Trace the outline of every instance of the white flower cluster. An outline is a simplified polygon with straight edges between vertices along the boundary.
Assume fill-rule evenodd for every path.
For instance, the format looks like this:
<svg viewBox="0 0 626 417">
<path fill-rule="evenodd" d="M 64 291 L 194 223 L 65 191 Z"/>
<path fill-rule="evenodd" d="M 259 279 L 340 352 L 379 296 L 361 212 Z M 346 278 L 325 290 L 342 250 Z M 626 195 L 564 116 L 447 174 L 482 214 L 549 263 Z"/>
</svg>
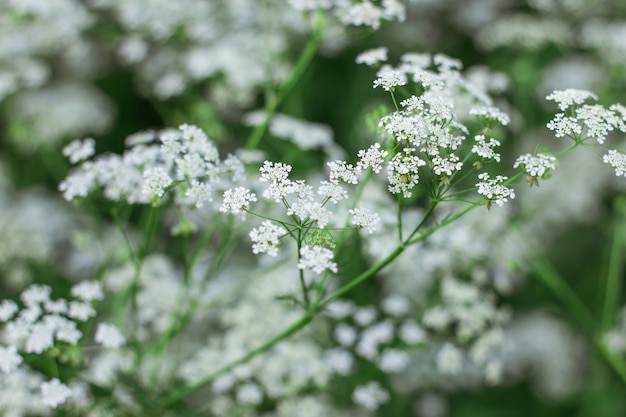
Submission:
<svg viewBox="0 0 626 417">
<path fill-rule="evenodd" d="M 504 185 L 504 183 L 507 179 L 507 177 L 499 175 L 492 179 L 490 177 L 488 173 L 481 173 L 477 178 L 481 181 L 475 185 L 478 187 L 478 194 L 485 196 L 488 200 L 488 204 L 494 202 L 501 207 L 510 199 L 514 199 L 515 195 L 514 190 Z"/>
<path fill-rule="evenodd" d="M 413 188 L 419 183 L 421 175 L 426 174 L 429 167 L 433 176 L 440 179 L 449 178 L 463 169 L 464 155 L 456 154 L 469 131 L 460 121 L 467 118 L 468 114 L 476 116 L 486 124 L 497 123 L 504 125 L 510 123 L 507 115 L 492 105 L 487 93 L 463 77 L 460 71 L 462 65 L 459 61 L 443 55 L 407 54 L 401 58 L 402 63 L 396 69 L 386 65 L 379 73 L 379 77 L 375 82 L 375 86 L 381 85 L 387 90 L 403 84 L 409 79 L 421 85 L 424 91 L 420 96 L 412 96 L 400 103 L 401 109 L 382 118 L 379 124 L 398 144 L 398 150 L 387 163 L 388 190 L 392 193 L 411 198 Z M 474 139 L 478 142 L 471 150 L 482 159 L 490 159 L 500 162 L 500 155 L 493 150 L 501 143 L 492 137 L 487 141 L 484 135 L 477 135 Z M 475 103 L 467 113 L 457 110 L 456 102 L 462 103 L 469 102 Z"/>
<path fill-rule="evenodd" d="M 469 353 L 473 363 L 482 368 L 487 382 L 496 383 L 501 380 L 503 367 L 501 357 L 506 347 L 506 341 L 501 327 L 509 320 L 509 314 L 507 310 L 496 305 L 495 297 L 492 293 L 480 289 L 475 284 L 465 283 L 452 278 L 445 278 L 442 283 L 441 290 L 442 299 L 440 303 L 426 310 L 423 315 L 422 321 L 424 326 L 432 331 L 441 334 L 454 329 L 455 339 L 462 344 L 471 343 Z M 445 343 L 437 355 L 438 368 L 445 373 L 458 373 L 463 365 L 463 354 L 461 350 L 450 343 Z"/>
<path fill-rule="evenodd" d="M 168 190 L 178 185 L 177 203 L 187 207 L 195 206 L 200 209 L 205 202 L 212 201 L 212 189 L 225 187 L 241 179 L 244 171 L 242 162 L 231 154 L 223 161 L 219 159 L 218 151 L 204 132 L 195 126 L 182 125 L 177 129 L 170 129 L 158 133 L 148 132 L 131 136 L 126 140 L 130 148 L 122 155 L 102 155 L 82 163 L 58 186 L 67 200 L 83 197 L 96 190 L 101 189 L 106 197 L 114 201 L 125 201 L 132 203 L 158 202 Z M 162 144 L 155 143 L 157 138 Z"/>
<path fill-rule="evenodd" d="M 25 362 L 25 354 L 33 354 L 40 355 L 56 346 L 62 349 L 63 344 L 77 345 L 83 334 L 77 327 L 77 323 L 85 322 L 95 316 L 95 311 L 92 305 L 94 301 L 102 300 L 104 296 L 100 283 L 93 281 L 83 281 L 71 287 L 71 295 L 75 298 L 70 301 L 62 298 L 54 299 L 50 298 L 52 290 L 49 286 L 33 284 L 22 292 L 20 298 L 23 304 L 21 308 L 12 300 L 3 300 L 0 304 L 0 323 L 4 324 L 0 339 L 0 374 L 7 375 L 18 373 Z M 72 390 L 57 378 L 47 381 L 42 381 L 40 387 L 42 403 L 49 407 L 55 408 L 72 398 Z M 114 325 L 101 323 L 96 333 L 95 340 L 105 346 L 118 348 L 125 343 L 125 339 Z"/>
<path fill-rule="evenodd" d="M 554 156 L 543 153 L 540 153 L 536 155 L 527 154 L 519 156 L 514 163 L 514 168 L 519 168 L 529 176 L 532 177 L 538 177 L 543 178 L 556 168 L 557 160 Z"/>
<path fill-rule="evenodd" d="M 607 109 L 600 105 L 584 104 L 588 100 L 597 100 L 597 95 L 585 90 L 568 89 L 555 91 L 545 99 L 556 102 L 562 113 L 557 113 L 553 119 L 547 124 L 548 129 L 553 130 L 556 137 L 570 137 L 578 141 L 584 141 L 590 138 L 594 139 L 600 144 L 604 143 L 608 134 L 616 128 L 626 134 L 626 113 L 623 106 L 619 104 L 614 104 Z"/>
</svg>

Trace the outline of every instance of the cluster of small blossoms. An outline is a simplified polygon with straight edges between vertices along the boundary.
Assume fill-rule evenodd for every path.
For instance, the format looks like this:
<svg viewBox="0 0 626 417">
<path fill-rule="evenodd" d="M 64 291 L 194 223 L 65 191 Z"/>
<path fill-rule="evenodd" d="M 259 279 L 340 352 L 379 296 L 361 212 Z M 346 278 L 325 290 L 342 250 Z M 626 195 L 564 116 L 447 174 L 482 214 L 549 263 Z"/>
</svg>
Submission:
<svg viewBox="0 0 626 417">
<path fill-rule="evenodd" d="M 384 298 L 379 308 L 372 306 L 358 306 L 347 300 L 339 300 L 329 304 L 326 314 L 338 322 L 334 326 L 333 337 L 338 346 L 327 350 L 326 359 L 329 365 L 339 375 L 348 375 L 355 371 L 357 363 L 357 356 L 375 365 L 383 372 L 391 375 L 400 374 L 405 371 L 411 360 L 410 350 L 421 346 L 428 341 L 426 333 L 411 316 L 412 304 L 404 295 L 394 294 Z M 389 400 L 389 393 L 375 381 L 355 388 L 352 397 L 354 403 L 373 411 Z"/>
<path fill-rule="evenodd" d="M 177 186 L 176 202 L 183 206 L 200 208 L 212 199 L 214 188 L 225 188 L 243 177 L 244 169 L 242 162 L 231 154 L 224 160 L 220 160 L 217 149 L 202 130 L 193 125 L 182 125 L 177 129 L 170 129 L 159 132 L 148 132 L 131 135 L 126 141 L 129 148 L 123 155 L 110 154 L 100 156 L 82 163 L 60 184 L 59 188 L 67 200 L 72 200 L 78 197 L 85 197 L 96 190 L 101 189 L 107 198 L 114 201 L 125 201 L 129 203 L 158 203 L 167 191 Z M 91 155 L 93 146 L 88 141 L 83 143 L 78 142 L 70 144 L 66 149 L 66 154 L 75 162 Z"/>
<path fill-rule="evenodd" d="M 536 155 L 527 154 L 519 156 L 514 163 L 514 168 L 519 168 L 529 176 L 536 178 L 546 178 L 552 170 L 556 169 L 557 160 L 554 156 L 543 153 L 540 153 Z"/>
<path fill-rule="evenodd" d="M 359 160 L 355 166 L 341 160 L 328 161 L 329 173 L 327 179 L 321 180 L 316 190 L 304 180 L 293 180 L 289 178 L 293 167 L 287 164 L 265 161 L 260 168 L 260 183 L 265 184 L 260 194 L 265 199 L 283 205 L 288 221 L 281 222 L 266 220 L 260 226 L 250 231 L 250 237 L 253 242 L 252 250 L 255 254 L 264 253 L 274 256 L 278 255 L 279 241 L 281 237 L 289 235 L 294 236 L 298 224 L 307 226 L 312 231 L 324 229 L 330 224 L 334 224 L 338 216 L 331 207 L 348 198 L 348 192 L 344 185 L 357 185 L 361 176 L 369 169 L 376 173 L 380 171 L 388 153 L 380 148 L 379 143 L 358 152 Z M 332 260 L 334 255 L 324 242 L 312 242 L 303 236 L 305 244 L 300 247 L 298 269 L 309 269 L 318 274 L 328 270 L 337 273 L 337 265 Z M 250 210 L 250 203 L 258 200 L 256 194 L 246 187 L 238 187 L 225 190 L 220 211 L 236 214 Z M 379 218 L 378 214 L 362 207 L 356 207 L 347 211 L 352 217 L 351 224 L 373 233 Z M 292 231 L 286 229 L 293 227 Z"/>
<path fill-rule="evenodd" d="M 0 373 L 5 375 L 19 372 L 20 366 L 25 366 L 26 355 L 42 355 L 54 348 L 61 350 L 66 346 L 77 345 L 83 335 L 77 324 L 85 322 L 94 317 L 96 313 L 92 305 L 94 301 L 102 300 L 104 296 L 100 283 L 93 281 L 83 281 L 73 286 L 70 294 L 75 298 L 70 301 L 62 298 L 54 299 L 50 298 L 52 290 L 49 286 L 34 284 L 25 289 L 20 296 L 22 307 L 12 300 L 3 300 L 0 304 L 0 322 L 4 326 L 0 339 Z M 55 408 L 72 398 L 72 389 L 56 378 L 41 383 L 40 387 L 41 401 L 48 407 Z M 100 323 L 95 333 L 95 341 L 105 347 L 118 348 L 127 342 L 125 338 L 114 325 L 107 323 Z"/>
<path fill-rule="evenodd" d="M 452 278 L 445 278 L 441 285 L 442 302 L 424 311 L 421 324 L 435 334 L 444 335 L 453 329 L 457 344 L 465 344 L 470 343 L 469 354 L 472 363 L 482 369 L 487 382 L 493 384 L 497 383 L 501 380 L 504 367 L 501 358 L 506 348 L 506 342 L 502 326 L 509 321 L 509 313 L 507 309 L 497 306 L 494 295 L 488 291 L 480 289 L 477 285 L 470 283 L 465 283 Z M 463 365 L 463 354 L 462 349 L 448 342 L 441 347 L 437 357 L 437 365 L 442 373 L 458 373 Z"/>
<path fill-rule="evenodd" d="M 604 144 L 608 134 L 616 129 L 626 134 L 626 108 L 618 103 L 611 105 L 608 109 L 600 105 L 584 104 L 589 100 L 597 100 L 597 95 L 585 90 L 568 89 L 560 91 L 555 91 L 545 99 L 556 102 L 562 112 L 557 114 L 547 125 L 548 129 L 553 130 L 556 137 L 569 137 L 581 143 L 589 139 L 595 139 L 600 145 Z M 603 157 L 603 161 L 614 169 L 617 176 L 626 175 L 626 157 L 619 150 L 611 149 Z"/>
<path fill-rule="evenodd" d="M 382 118 L 379 124 L 397 144 L 398 151 L 386 162 L 388 186 L 390 193 L 411 197 L 414 189 L 421 177 L 429 171 L 428 180 L 447 180 L 463 169 L 464 155 L 458 155 L 459 150 L 470 130 L 460 122 L 473 114 L 487 126 L 493 123 L 504 125 L 509 124 L 509 117 L 500 110 L 493 106 L 486 92 L 463 77 L 460 71 L 462 63 L 444 55 L 406 54 L 401 59 L 401 64 L 395 68 L 385 64 L 379 72 L 373 87 L 382 86 L 387 92 L 405 84 L 410 80 L 419 85 L 423 91 L 418 97 L 414 95 L 400 102 L 400 109 Z M 475 135 L 476 144 L 472 149 L 473 153 L 484 160 L 500 161 L 500 155 L 494 150 L 501 143 L 493 138 L 488 139 L 483 135 Z M 472 103 L 468 109 L 463 110 L 468 102 Z M 384 57 L 380 56 L 374 62 L 378 62 Z"/>
<path fill-rule="evenodd" d="M 509 178 L 499 175 L 492 179 L 490 177 L 488 173 L 481 173 L 477 178 L 482 181 L 476 184 L 478 194 L 483 195 L 488 201 L 488 205 L 494 202 L 501 207 L 510 199 L 514 199 L 515 195 L 514 190 L 504 185 L 504 182 Z"/>
</svg>

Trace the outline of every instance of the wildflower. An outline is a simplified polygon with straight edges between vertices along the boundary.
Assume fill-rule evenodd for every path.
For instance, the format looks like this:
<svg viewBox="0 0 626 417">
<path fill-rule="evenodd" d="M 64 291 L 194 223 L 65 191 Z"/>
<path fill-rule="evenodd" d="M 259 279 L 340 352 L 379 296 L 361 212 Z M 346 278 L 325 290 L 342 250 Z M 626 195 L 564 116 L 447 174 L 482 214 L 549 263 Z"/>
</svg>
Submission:
<svg viewBox="0 0 626 417">
<path fill-rule="evenodd" d="M 71 164 L 75 164 L 79 162 L 87 159 L 92 156 L 95 152 L 95 140 L 91 138 L 89 138 L 82 140 L 76 140 L 72 142 L 62 149 L 63 155 L 69 158 Z"/>
<path fill-rule="evenodd" d="M 551 121 L 547 123 L 546 127 L 550 130 L 555 131 L 555 135 L 557 138 L 566 136 L 570 137 L 580 135 L 582 132 L 582 128 L 579 123 L 578 119 L 574 117 L 569 117 L 562 113 L 557 113 Z"/>
<path fill-rule="evenodd" d="M 56 408 L 60 405 L 64 403 L 71 397 L 72 393 L 71 389 L 66 385 L 62 383 L 59 379 L 55 378 L 51 380 L 41 384 L 41 392 L 43 403 L 47 406 L 52 408 Z"/>
<path fill-rule="evenodd" d="M 478 188 L 478 194 L 484 195 L 490 202 L 494 200 L 496 204 L 501 207 L 510 199 L 514 199 L 515 195 L 514 190 L 503 185 L 504 181 L 506 181 L 507 177 L 498 175 L 495 179 L 490 179 L 489 174 L 483 173 L 477 177 L 482 181 L 476 184 Z"/>
<path fill-rule="evenodd" d="M 352 224 L 360 228 L 366 229 L 370 234 L 374 232 L 376 228 L 376 226 L 380 219 L 379 213 L 373 213 L 365 208 L 360 208 L 349 209 L 349 213 L 353 216 L 352 220 Z"/>
<path fill-rule="evenodd" d="M 488 143 L 484 135 L 476 135 L 474 139 L 477 143 L 472 147 L 471 152 L 476 154 L 481 157 L 485 159 L 492 159 L 496 161 L 496 162 L 500 162 L 500 155 L 494 151 L 494 148 L 502 144 L 494 138 L 490 138 Z"/>
<path fill-rule="evenodd" d="M 96 281 L 82 281 L 74 286 L 71 290 L 71 295 L 83 301 L 88 301 L 101 300 L 105 297 L 102 290 L 102 285 Z"/>
<path fill-rule="evenodd" d="M 22 362 L 23 358 L 18 354 L 16 346 L 10 345 L 6 347 L 0 346 L 0 372 L 7 374 L 15 371 Z"/>
<path fill-rule="evenodd" d="M 381 146 L 379 143 L 375 143 L 366 150 L 360 150 L 357 155 L 359 157 L 359 161 L 357 163 L 357 170 L 363 170 L 371 168 L 373 172 L 378 174 L 381 171 L 384 161 L 388 154 L 388 152 L 384 150 L 381 150 Z"/>
<path fill-rule="evenodd" d="M 211 186 L 209 184 L 195 180 L 191 180 L 191 187 L 186 190 L 185 196 L 195 200 L 195 208 L 203 208 L 204 203 L 212 200 Z"/>
<path fill-rule="evenodd" d="M 405 369 L 408 365 L 410 361 L 409 354 L 405 351 L 397 349 L 391 348 L 385 348 L 382 353 L 378 361 L 379 368 L 385 372 L 390 373 L 396 373 L 401 371 Z"/>
<path fill-rule="evenodd" d="M 520 168 L 524 172 L 531 177 L 543 177 L 551 171 L 555 169 L 557 160 L 554 156 L 541 153 L 535 156 L 528 154 L 522 155 L 517 158 L 514 164 L 514 168 Z"/>
<path fill-rule="evenodd" d="M 357 64 L 365 64 L 369 66 L 372 66 L 379 63 L 384 62 L 389 58 L 387 56 L 388 52 L 388 48 L 384 47 L 380 47 L 378 48 L 370 49 L 363 52 L 357 56 L 356 61 Z"/>
<path fill-rule="evenodd" d="M 318 274 L 320 274 L 326 270 L 329 270 L 335 273 L 338 271 L 336 263 L 332 261 L 334 255 L 331 250 L 320 246 L 315 246 L 311 247 L 305 244 L 300 250 L 300 258 L 298 264 L 298 269 L 309 269 Z"/>
<path fill-rule="evenodd" d="M 327 166 L 329 167 L 330 171 L 329 177 L 331 182 L 344 182 L 350 184 L 358 184 L 358 179 L 357 175 L 358 169 L 355 169 L 352 165 L 340 160 L 336 160 L 327 162 Z"/>
<path fill-rule="evenodd" d="M 120 347 L 126 343 L 126 339 L 118 329 L 117 327 L 111 324 L 107 323 L 99 323 L 94 339 L 97 343 L 101 343 L 103 346 L 116 349 Z"/>
<path fill-rule="evenodd" d="M 386 91 L 391 91 L 396 87 L 405 85 L 407 83 L 407 79 L 405 74 L 399 71 L 393 69 L 387 68 L 383 68 L 378 72 L 377 76 L 378 78 L 374 81 L 373 88 L 380 86 Z"/>
<path fill-rule="evenodd" d="M 5 322 L 11 319 L 18 310 L 17 304 L 11 300 L 3 300 L 0 304 L 0 322 Z"/>
<path fill-rule="evenodd" d="M 360 405 L 369 410 L 374 410 L 378 409 L 380 405 L 389 401 L 389 394 L 376 380 L 363 385 L 357 386 L 352 395 L 352 399 L 355 404 Z"/>
<path fill-rule="evenodd" d="M 260 227 L 252 229 L 249 234 L 250 238 L 254 243 L 252 246 L 252 250 L 254 254 L 262 253 L 266 253 L 271 256 L 275 256 L 278 254 L 279 244 L 279 240 L 281 236 L 287 233 L 287 229 L 268 220 L 264 220 Z"/>
<path fill-rule="evenodd" d="M 236 188 L 225 190 L 223 197 L 223 201 L 219 211 L 226 212 L 230 212 L 234 214 L 238 214 L 248 209 L 250 202 L 254 202 L 257 201 L 256 194 L 253 193 L 248 189 L 244 187 L 236 187 Z"/>
<path fill-rule="evenodd" d="M 154 168 L 149 168 L 144 171 L 144 182 L 143 193 L 150 195 L 154 195 L 159 198 L 163 196 L 165 192 L 165 188 L 172 184 L 173 180 L 162 167 L 158 167 Z"/>
<path fill-rule="evenodd" d="M 615 171 L 616 176 L 622 176 L 626 177 L 626 154 L 619 152 L 616 150 L 610 149 L 608 153 L 603 156 L 603 162 L 607 164 L 612 167 Z"/>
<path fill-rule="evenodd" d="M 453 345 L 449 343 L 445 343 L 439 351 L 436 358 L 437 368 L 440 372 L 448 374 L 453 374 L 458 373 L 461 369 L 463 362 L 463 355 L 461 351 Z"/>
<path fill-rule="evenodd" d="M 546 97 L 546 101 L 547 100 L 553 101 L 557 103 L 560 110 L 563 111 L 569 107 L 578 104 L 578 105 L 583 104 L 586 100 L 590 98 L 597 101 L 597 96 L 591 92 L 586 90 L 568 89 L 565 90 L 559 90 L 555 91 Z"/>
<path fill-rule="evenodd" d="M 496 107 L 486 106 L 479 106 L 471 108 L 469 112 L 471 115 L 480 116 L 485 119 L 491 121 L 496 121 L 502 125 L 505 126 L 509 124 L 510 120 L 509 116 Z"/>
</svg>

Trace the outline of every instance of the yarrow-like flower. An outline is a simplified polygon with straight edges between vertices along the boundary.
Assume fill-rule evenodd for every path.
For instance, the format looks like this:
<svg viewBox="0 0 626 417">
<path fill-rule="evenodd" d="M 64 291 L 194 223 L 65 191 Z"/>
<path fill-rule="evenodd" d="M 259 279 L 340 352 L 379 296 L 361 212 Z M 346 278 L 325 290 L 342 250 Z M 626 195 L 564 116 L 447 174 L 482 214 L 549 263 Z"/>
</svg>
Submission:
<svg viewBox="0 0 626 417">
<path fill-rule="evenodd" d="M 359 157 L 359 161 L 357 163 L 357 170 L 363 170 L 371 168 L 374 173 L 379 173 L 386 158 L 388 154 L 387 150 L 382 150 L 380 143 L 376 143 L 365 150 L 360 150 L 357 155 Z"/>
<path fill-rule="evenodd" d="M 349 209 L 349 213 L 353 216 L 352 220 L 352 224 L 358 227 L 366 229 L 370 234 L 374 232 L 376 228 L 376 226 L 380 219 L 379 213 L 373 213 L 369 210 L 364 208 L 359 208 Z"/>
<path fill-rule="evenodd" d="M 495 179 L 490 179 L 489 173 L 481 173 L 478 177 L 481 181 L 476 184 L 479 194 L 484 196 L 490 201 L 488 202 L 494 201 L 497 205 L 501 207 L 510 199 L 514 199 L 515 195 L 514 190 L 503 185 L 504 181 L 506 181 L 507 177 L 498 175 Z"/>
<path fill-rule="evenodd" d="M 607 164 L 612 167 L 615 171 L 616 176 L 622 176 L 626 177 L 626 154 L 625 154 L 613 149 L 608 151 L 608 153 L 603 156 L 603 162 Z"/>
<path fill-rule="evenodd" d="M 228 212 L 235 214 L 241 213 L 249 208 L 250 202 L 254 202 L 257 201 L 256 194 L 253 193 L 248 189 L 244 187 L 238 187 L 231 189 L 229 189 L 224 192 L 222 204 L 219 211 Z"/>
<path fill-rule="evenodd" d="M 108 323 L 99 323 L 94 339 L 97 343 L 101 343 L 103 346 L 116 349 L 122 346 L 126 343 L 126 339 L 115 325 Z"/>
<path fill-rule="evenodd" d="M 597 100 L 597 96 L 591 92 L 586 90 L 567 89 L 565 90 L 559 90 L 555 91 L 546 97 L 546 100 L 553 101 L 557 103 L 560 110 L 564 111 L 568 108 L 574 105 L 579 105 L 584 104 L 586 100 L 590 99 Z"/>
<path fill-rule="evenodd" d="M 357 56 L 356 61 L 357 64 L 365 64 L 369 66 L 372 66 L 379 63 L 387 61 L 388 57 L 388 48 L 384 47 L 380 47 L 378 48 L 370 49 L 363 52 Z"/>
<path fill-rule="evenodd" d="M 375 410 L 379 408 L 381 404 L 388 402 L 390 397 L 388 392 L 375 380 L 364 385 L 357 386 L 352 395 L 352 399 L 354 403 L 362 406 L 369 410 Z"/>
<path fill-rule="evenodd" d="M 525 173 L 531 177 L 543 177 L 551 171 L 555 169 L 557 160 L 554 156 L 541 153 L 535 156 L 528 154 L 522 155 L 517 158 L 514 164 L 514 168 L 520 167 Z"/>
<path fill-rule="evenodd" d="M 500 146 L 501 144 L 497 139 L 491 138 L 487 142 L 485 135 L 476 135 L 474 139 L 477 143 L 472 147 L 471 152 L 476 154 L 481 157 L 485 159 L 492 159 L 496 161 L 496 162 L 500 162 L 500 154 L 494 151 L 494 148 Z"/>
<path fill-rule="evenodd" d="M 42 400 L 45 405 L 52 408 L 56 408 L 60 405 L 64 403 L 71 397 L 72 393 L 71 389 L 66 385 L 56 378 L 41 384 L 41 390 Z"/>
<path fill-rule="evenodd" d="M 335 273 L 338 271 L 336 263 L 332 261 L 334 254 L 330 249 L 319 246 L 312 246 L 304 245 L 300 250 L 300 259 L 297 265 L 299 269 L 307 269 L 311 270 L 317 274 L 320 274 L 327 270 L 329 270 Z"/>
<path fill-rule="evenodd" d="M 95 152 L 95 140 L 91 138 L 89 138 L 82 140 L 76 140 L 72 142 L 62 149 L 63 155 L 69 158 L 70 163 L 75 164 L 79 162 L 87 159 L 92 156 Z"/>
<path fill-rule="evenodd" d="M 265 253 L 271 256 L 277 256 L 280 245 L 279 247 L 279 240 L 281 236 L 287 233 L 287 230 L 283 227 L 274 223 L 274 222 L 268 220 L 264 220 L 260 226 L 251 230 L 249 234 L 251 240 L 253 241 L 252 250 L 254 254 Z"/>
<path fill-rule="evenodd" d="M 377 74 L 378 78 L 374 81 L 373 86 L 375 88 L 380 86 L 386 91 L 391 91 L 396 87 L 405 85 L 407 82 L 407 78 L 404 73 L 394 69 L 388 68 L 383 68 Z"/>
</svg>

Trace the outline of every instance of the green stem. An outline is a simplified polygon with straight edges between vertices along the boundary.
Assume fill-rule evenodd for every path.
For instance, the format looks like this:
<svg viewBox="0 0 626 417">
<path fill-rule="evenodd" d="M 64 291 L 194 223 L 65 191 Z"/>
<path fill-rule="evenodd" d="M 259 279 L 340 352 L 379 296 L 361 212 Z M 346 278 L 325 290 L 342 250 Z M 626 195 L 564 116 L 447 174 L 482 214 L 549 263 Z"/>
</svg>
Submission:
<svg viewBox="0 0 626 417">
<path fill-rule="evenodd" d="M 324 13 L 321 11 L 315 15 L 314 31 L 306 46 L 289 77 L 283 83 L 274 97 L 266 103 L 265 114 L 264 121 L 253 130 L 246 143 L 245 149 L 251 150 L 257 148 L 270 123 L 272 117 L 279 105 L 287 94 L 298 81 L 308 66 L 318 49 L 320 44 L 326 23 Z"/>
<path fill-rule="evenodd" d="M 622 271 L 622 255 L 623 241 L 622 239 L 623 227 L 616 227 L 611 247 L 609 262 L 608 267 L 602 318 L 602 324 L 601 329 L 604 330 L 608 329 L 618 308 L 620 295 L 620 288 L 621 284 L 620 280 Z"/>
</svg>

